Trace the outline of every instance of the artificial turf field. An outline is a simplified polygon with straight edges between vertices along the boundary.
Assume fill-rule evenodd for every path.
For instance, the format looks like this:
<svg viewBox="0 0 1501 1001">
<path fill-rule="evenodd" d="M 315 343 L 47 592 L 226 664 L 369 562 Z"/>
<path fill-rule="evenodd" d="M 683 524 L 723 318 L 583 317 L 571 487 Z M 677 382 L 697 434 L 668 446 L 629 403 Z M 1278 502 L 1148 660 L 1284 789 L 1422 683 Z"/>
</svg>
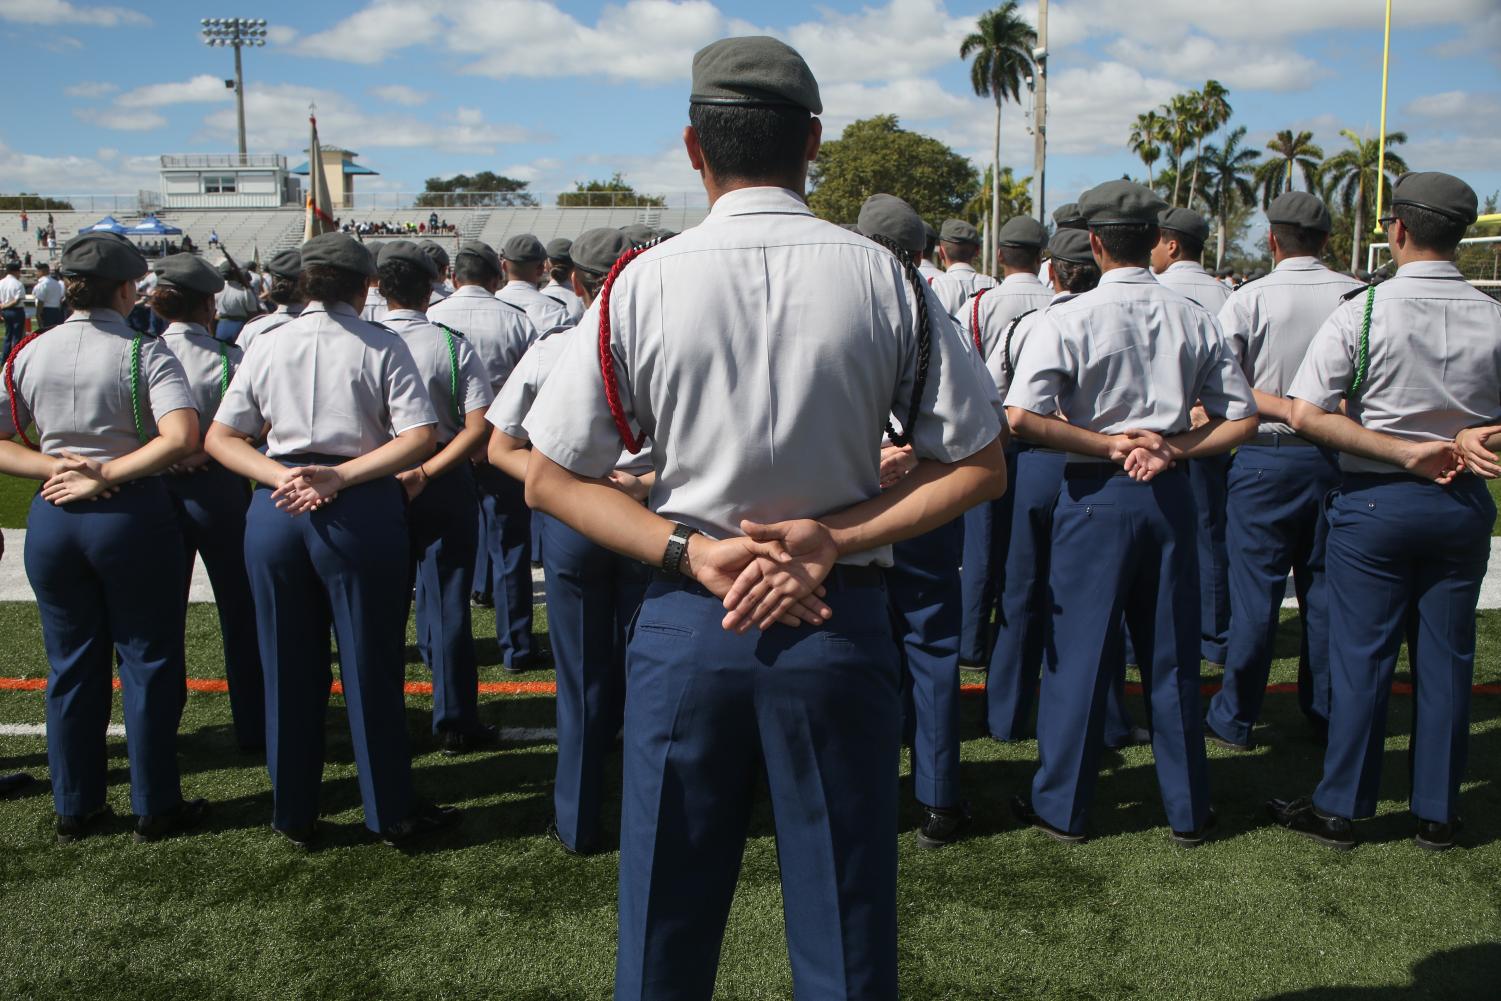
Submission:
<svg viewBox="0 0 1501 1001">
<path fill-rule="evenodd" d="M 50 797 L 40 790 L 0 806 L 0 998 L 308 998 L 521 999 L 609 997 L 613 967 L 616 855 L 572 859 L 541 835 L 550 813 L 551 745 L 534 740 L 455 760 L 439 757 L 428 738 L 429 698 L 408 696 L 408 721 L 420 794 L 466 807 L 465 824 L 408 856 L 381 845 L 363 829 L 342 700 L 332 699 L 324 793 L 325 848 L 305 857 L 269 833 L 270 792 L 262 763 L 234 750 L 225 695 L 193 692 L 188 697 L 180 744 L 185 794 L 206 796 L 214 806 L 204 832 L 142 847 L 131 843 L 124 739 L 111 737 L 111 803 L 121 816 L 105 834 L 62 849 L 52 845 Z M 937 852 L 917 848 L 908 774 L 900 830 L 900 962 L 903 997 L 918 999 L 1496 999 L 1501 992 L 1501 694 L 1475 696 L 1462 848 L 1436 857 L 1414 847 L 1405 802 L 1409 696 L 1394 696 L 1380 817 L 1358 827 L 1364 844 L 1342 856 L 1268 826 L 1262 800 L 1311 790 L 1321 761 L 1290 694 L 1272 694 L 1255 754 L 1209 751 L 1220 837 L 1192 852 L 1168 843 L 1148 748 L 1107 755 L 1087 845 L 1065 848 L 1015 824 L 1004 803 L 1031 779 L 1036 744 L 1002 745 L 978 736 L 975 698 L 965 699 L 964 785 L 975 812 L 971 838 Z M 724 946 L 717 996 L 732 1000 L 791 997 L 770 813 L 763 799 L 753 825 Z M 46 676 L 34 606 L 0 603 L 0 678 Z M 482 716 L 510 729 L 544 729 L 553 725 L 550 696 L 482 696 Z M 189 610 L 189 676 L 223 677 L 217 622 L 211 605 Z M 1501 684 L 1501 611 L 1480 617 L 1477 683 Z M 47 771 L 43 738 L 0 736 L 0 770 Z M 39 723 L 44 714 L 41 692 L 0 691 L 0 723 Z M 1298 620 L 1285 622 L 1273 682 L 1293 681 Z M 482 681 L 502 681 L 493 640 L 481 641 Z M 493 636 L 493 617 L 480 611 L 475 635 Z M 409 648 L 409 680 L 428 680 Z M 521 680 L 551 681 L 539 670 Z"/>
</svg>

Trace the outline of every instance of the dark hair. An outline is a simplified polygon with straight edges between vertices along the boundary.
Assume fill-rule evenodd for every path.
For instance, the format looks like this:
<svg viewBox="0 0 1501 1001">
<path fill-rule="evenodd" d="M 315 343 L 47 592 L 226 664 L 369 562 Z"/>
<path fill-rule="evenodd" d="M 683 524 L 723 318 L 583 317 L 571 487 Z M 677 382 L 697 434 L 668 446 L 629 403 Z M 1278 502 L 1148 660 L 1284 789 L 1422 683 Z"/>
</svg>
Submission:
<svg viewBox="0 0 1501 1001">
<path fill-rule="evenodd" d="M 267 297 L 279 305 L 288 305 L 301 301 L 301 292 L 298 279 L 275 275 Z"/>
<path fill-rule="evenodd" d="M 1019 270 L 1037 272 L 1041 262 L 1041 253 L 1039 249 L 1023 247 L 1001 246 L 998 250 L 1000 261 L 1004 266 Z"/>
<path fill-rule="evenodd" d="M 303 301 L 334 302 L 349 302 L 361 296 L 367 284 L 366 278 L 356 272 L 327 265 L 307 265 L 299 278 Z"/>
<path fill-rule="evenodd" d="M 1196 261 L 1200 260 L 1203 254 L 1204 244 L 1183 231 L 1159 228 L 1159 239 L 1170 239 L 1178 242 L 1183 260 Z"/>
<path fill-rule="evenodd" d="M 574 268 L 573 264 L 566 264 L 554 263 L 549 270 L 549 275 L 552 280 L 562 285 L 566 285 L 568 279 L 573 272 Z"/>
<path fill-rule="evenodd" d="M 1321 231 L 1288 223 L 1272 223 L 1269 230 L 1283 252 L 1291 256 L 1320 256 L 1329 238 L 1328 234 Z"/>
<path fill-rule="evenodd" d="M 1469 227 L 1464 223 L 1429 209 L 1411 205 L 1402 205 L 1394 208 L 1393 213 L 1405 226 L 1413 242 L 1422 249 L 1446 255 L 1453 255 Z"/>
<path fill-rule="evenodd" d="M 202 293 L 172 285 L 158 285 L 151 295 L 150 307 L 161 318 L 168 321 L 182 321 L 196 314 L 206 306 L 212 311 L 214 297 L 213 293 Z"/>
<path fill-rule="evenodd" d="M 923 255 L 924 259 L 931 261 L 934 257 L 935 252 L 938 241 L 936 237 L 926 237 Z"/>
<path fill-rule="evenodd" d="M 1094 227 L 1090 232 L 1099 238 L 1107 253 L 1113 260 L 1123 264 L 1144 266 L 1148 263 L 1153 247 L 1159 242 L 1159 230 L 1157 226 L 1137 224 L 1122 224 Z"/>
<path fill-rule="evenodd" d="M 390 303 L 411 307 L 425 308 L 429 301 L 432 290 L 432 280 L 428 274 L 409 262 L 402 260 L 389 260 L 379 265 L 379 291 Z"/>
<path fill-rule="evenodd" d="M 792 107 L 756 107 L 692 104 L 689 110 L 690 123 L 694 129 L 707 167 L 719 180 L 784 181 L 786 186 L 795 187 L 793 180 L 802 176 L 806 168 L 806 152 L 812 117 L 805 109 Z"/>
<path fill-rule="evenodd" d="M 454 261 L 454 280 L 457 285 L 485 285 L 500 278 L 500 273 L 492 268 L 484 258 L 475 254 L 459 254 Z"/>
<path fill-rule="evenodd" d="M 68 306 L 75 310 L 83 310 L 110 307 L 119 288 L 122 283 L 88 276 L 65 277 L 65 298 Z"/>
<path fill-rule="evenodd" d="M 1101 278 L 1101 273 L 1097 264 L 1066 261 L 1054 257 L 1052 264 L 1052 270 L 1059 286 L 1072 293 L 1080 293 L 1092 290 L 1097 286 Z"/>
<path fill-rule="evenodd" d="M 606 275 L 594 273 L 582 268 L 575 268 L 573 274 L 588 294 L 591 300 L 597 298 L 604 283 Z"/>
<path fill-rule="evenodd" d="M 962 243 L 947 241 L 941 241 L 947 260 L 963 263 L 971 262 L 979 255 L 981 247 L 977 244 Z"/>
</svg>

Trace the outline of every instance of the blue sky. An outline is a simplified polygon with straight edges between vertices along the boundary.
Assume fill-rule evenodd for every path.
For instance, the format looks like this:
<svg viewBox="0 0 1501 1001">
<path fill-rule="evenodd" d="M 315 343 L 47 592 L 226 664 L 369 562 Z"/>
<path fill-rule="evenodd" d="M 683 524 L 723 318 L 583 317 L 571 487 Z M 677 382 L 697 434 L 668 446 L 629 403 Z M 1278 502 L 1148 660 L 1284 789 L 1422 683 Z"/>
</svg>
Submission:
<svg viewBox="0 0 1501 1001">
<path fill-rule="evenodd" d="M 245 52 L 249 149 L 301 156 L 309 101 L 317 101 L 323 141 L 358 150 L 361 162 L 380 172 L 361 190 L 414 191 L 426 177 L 491 169 L 527 179 L 543 193 L 619 170 L 638 187 L 667 193 L 699 190 L 680 145 L 692 51 L 724 34 L 771 33 L 802 50 L 821 82 L 830 135 L 855 118 L 888 111 L 981 162 L 988 157 L 993 106 L 972 94 L 957 44 L 986 5 L 965 0 L 842 0 L 813 7 L 784 0 L 628 0 L 622 3 L 480 0 L 439 7 L 405 0 L 340 3 L 161 3 L 136 5 L 0 0 L 12 113 L 0 133 L 0 190 L 53 193 L 126 192 L 156 187 L 156 157 L 162 153 L 234 151 L 230 51 L 201 44 L 198 19 L 205 16 L 264 16 L 272 26 L 269 45 Z M 1342 147 L 1341 127 L 1374 136 L 1378 126 L 1382 0 L 1053 0 L 1051 14 L 1049 204 L 1057 204 L 1097 181 L 1144 170 L 1124 145 L 1131 118 L 1179 90 L 1216 77 L 1230 88 L 1235 117 L 1258 147 L 1279 128 L 1311 128 L 1329 153 Z M 1397 0 L 1389 127 L 1410 133 L 1403 154 L 1415 169 L 1445 169 L 1465 177 L 1483 196 L 1501 188 L 1501 7 L 1497 0 Z M 1003 122 L 1003 158 L 1030 174 L 1031 143 L 1023 106 L 1007 105 Z"/>
</svg>

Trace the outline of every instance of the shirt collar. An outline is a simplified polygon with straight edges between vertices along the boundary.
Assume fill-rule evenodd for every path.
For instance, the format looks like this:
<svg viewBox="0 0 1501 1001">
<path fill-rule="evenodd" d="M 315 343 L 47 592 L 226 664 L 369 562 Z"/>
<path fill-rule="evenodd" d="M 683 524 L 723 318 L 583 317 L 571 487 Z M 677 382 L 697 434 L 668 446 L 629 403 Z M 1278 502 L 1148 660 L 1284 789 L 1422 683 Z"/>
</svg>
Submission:
<svg viewBox="0 0 1501 1001">
<path fill-rule="evenodd" d="M 1197 273 L 1202 274 L 1207 274 L 1202 265 L 1194 261 L 1176 261 L 1169 265 L 1165 272 L 1172 272 L 1176 271 Z"/>
<path fill-rule="evenodd" d="M 303 315 L 310 315 L 315 313 L 322 312 L 334 315 L 358 318 L 360 312 L 346 302 L 331 302 L 309 301 L 303 309 Z"/>
<path fill-rule="evenodd" d="M 488 292 L 484 287 L 477 285 L 470 284 L 459 287 L 452 293 L 452 297 L 477 298 L 487 299 L 492 297 L 492 293 Z"/>
<path fill-rule="evenodd" d="M 1081 294 L 1069 291 L 1057 292 L 1050 301 L 1049 305 L 1057 304 L 1069 301 Z"/>
<path fill-rule="evenodd" d="M 98 307 L 90 309 L 75 310 L 70 319 L 83 320 L 107 323 L 111 322 L 124 323 L 124 317 L 119 313 L 109 308 Z"/>
<path fill-rule="evenodd" d="M 1316 258 L 1312 256 L 1299 256 L 1286 258 L 1274 267 L 1273 271 L 1310 271 L 1322 269 L 1324 265 Z"/>
<path fill-rule="evenodd" d="M 199 324 L 173 320 L 163 332 L 163 334 L 181 334 L 186 335 L 190 334 L 212 339 L 206 328 Z"/>
<path fill-rule="evenodd" d="M 975 273 L 973 266 L 967 263 L 957 262 L 949 265 L 945 273 L 965 272 Z"/>
<path fill-rule="evenodd" d="M 503 288 L 507 290 L 514 288 L 519 288 L 528 290 L 534 293 L 538 292 L 537 287 L 531 283 L 523 280 L 516 279 L 508 282 Z"/>
<path fill-rule="evenodd" d="M 397 320 L 409 322 L 426 322 L 425 315 L 415 310 L 409 309 L 392 309 L 387 312 L 385 319 L 390 320 Z"/>
<path fill-rule="evenodd" d="M 1002 285 L 1016 285 L 1041 286 L 1042 284 L 1038 276 L 1029 272 L 1020 272 L 1015 274 L 1007 276 L 1001 282 Z"/>
<path fill-rule="evenodd" d="M 1397 271 L 1395 277 L 1415 278 L 1463 279 L 1463 275 L 1454 263 L 1447 261 L 1415 261 L 1401 266 Z"/>
<path fill-rule="evenodd" d="M 802 197 L 790 189 L 768 186 L 740 188 L 723 194 L 715 202 L 709 213 L 710 218 L 760 214 L 788 214 L 809 216 L 813 214 Z"/>
<path fill-rule="evenodd" d="M 1155 284 L 1156 280 L 1148 268 L 1142 267 L 1122 267 L 1105 272 L 1100 279 L 1100 285 L 1118 283 Z"/>
</svg>

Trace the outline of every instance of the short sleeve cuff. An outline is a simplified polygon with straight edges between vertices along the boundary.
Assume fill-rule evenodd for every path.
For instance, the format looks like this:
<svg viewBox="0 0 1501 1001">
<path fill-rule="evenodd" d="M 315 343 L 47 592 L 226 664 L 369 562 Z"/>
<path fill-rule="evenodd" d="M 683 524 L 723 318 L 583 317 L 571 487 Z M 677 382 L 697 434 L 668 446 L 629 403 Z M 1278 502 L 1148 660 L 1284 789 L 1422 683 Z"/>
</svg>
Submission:
<svg viewBox="0 0 1501 1001">
<path fill-rule="evenodd" d="M 529 433 L 524 427 L 522 436 L 529 437 L 534 449 L 576 475 L 591 478 L 606 477 L 615 467 L 620 454 L 617 449 L 604 458 L 584 452 L 565 443 L 546 427 L 540 427 L 536 433 Z"/>
</svg>

